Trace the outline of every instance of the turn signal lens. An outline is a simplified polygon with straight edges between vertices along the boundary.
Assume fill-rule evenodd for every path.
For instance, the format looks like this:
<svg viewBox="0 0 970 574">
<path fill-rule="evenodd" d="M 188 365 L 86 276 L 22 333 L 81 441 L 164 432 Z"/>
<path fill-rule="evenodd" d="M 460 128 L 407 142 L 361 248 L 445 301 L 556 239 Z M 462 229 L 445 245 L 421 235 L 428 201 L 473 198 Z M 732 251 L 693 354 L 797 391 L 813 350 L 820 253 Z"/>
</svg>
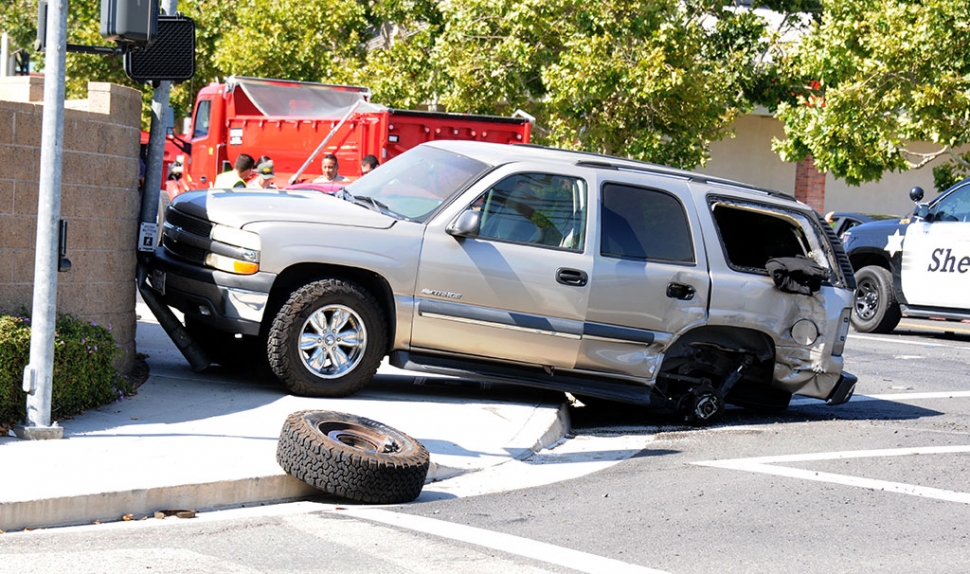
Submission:
<svg viewBox="0 0 970 574">
<path fill-rule="evenodd" d="M 244 261 L 213 253 L 209 253 L 206 257 L 206 264 L 214 268 L 231 273 L 248 275 L 253 274 L 259 271 L 259 264 L 255 262 Z"/>
</svg>

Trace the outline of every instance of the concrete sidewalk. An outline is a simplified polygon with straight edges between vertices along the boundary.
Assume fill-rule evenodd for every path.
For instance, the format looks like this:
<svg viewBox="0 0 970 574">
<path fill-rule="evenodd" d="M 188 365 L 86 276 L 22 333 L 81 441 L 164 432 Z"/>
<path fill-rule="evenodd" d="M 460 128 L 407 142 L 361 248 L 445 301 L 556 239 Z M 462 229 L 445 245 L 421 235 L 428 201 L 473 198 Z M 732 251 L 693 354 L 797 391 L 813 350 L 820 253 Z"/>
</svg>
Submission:
<svg viewBox="0 0 970 574">
<path fill-rule="evenodd" d="M 211 368 L 202 374 L 193 373 L 145 306 L 139 304 L 138 351 L 147 354 L 151 375 L 134 397 L 59 423 L 64 429 L 63 440 L 23 441 L 9 436 L 0 439 L 0 531 L 117 520 L 130 513 L 135 519 L 167 509 L 208 509 L 256 503 L 267 503 L 313 496 L 319 492 L 284 473 L 274 458 L 280 426 L 290 412 L 307 409 L 335 410 L 365 416 L 401 430 L 423 443 L 432 456 L 428 483 L 523 458 L 561 439 L 569 425 L 561 394 L 418 375 L 384 365 L 373 382 L 360 393 L 347 399 L 314 399 L 290 396 L 273 381 L 257 380 Z"/>
</svg>

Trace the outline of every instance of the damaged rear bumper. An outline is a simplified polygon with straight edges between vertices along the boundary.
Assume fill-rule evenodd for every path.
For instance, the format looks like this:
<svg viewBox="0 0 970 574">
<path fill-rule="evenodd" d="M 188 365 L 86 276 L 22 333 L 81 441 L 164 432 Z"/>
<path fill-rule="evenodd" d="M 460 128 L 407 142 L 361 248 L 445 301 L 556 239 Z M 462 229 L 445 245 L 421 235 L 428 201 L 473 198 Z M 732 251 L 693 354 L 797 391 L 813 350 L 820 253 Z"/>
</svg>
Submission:
<svg viewBox="0 0 970 574">
<path fill-rule="evenodd" d="M 826 400 L 826 403 L 831 406 L 843 404 L 850 400 L 854 392 L 857 381 L 857 377 L 847 372 L 843 372 L 838 382 Z"/>
</svg>

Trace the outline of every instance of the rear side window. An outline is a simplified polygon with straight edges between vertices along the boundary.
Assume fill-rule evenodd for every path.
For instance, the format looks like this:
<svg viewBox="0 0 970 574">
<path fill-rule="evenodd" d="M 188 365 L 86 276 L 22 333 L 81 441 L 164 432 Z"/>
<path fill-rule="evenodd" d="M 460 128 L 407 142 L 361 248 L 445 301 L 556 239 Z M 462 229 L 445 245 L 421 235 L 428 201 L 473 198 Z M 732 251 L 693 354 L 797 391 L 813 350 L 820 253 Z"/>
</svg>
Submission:
<svg viewBox="0 0 970 574">
<path fill-rule="evenodd" d="M 601 255 L 609 257 L 691 263 L 695 261 L 688 220 L 683 206 L 679 200 L 669 193 L 653 189 L 610 183 L 603 185 L 602 237 Z"/>
<path fill-rule="evenodd" d="M 730 266 L 738 271 L 766 272 L 766 264 L 769 259 L 779 257 L 808 256 L 811 251 L 807 238 L 796 220 L 783 212 L 760 206 L 742 204 L 714 203 L 713 213 L 724 252 Z"/>
</svg>

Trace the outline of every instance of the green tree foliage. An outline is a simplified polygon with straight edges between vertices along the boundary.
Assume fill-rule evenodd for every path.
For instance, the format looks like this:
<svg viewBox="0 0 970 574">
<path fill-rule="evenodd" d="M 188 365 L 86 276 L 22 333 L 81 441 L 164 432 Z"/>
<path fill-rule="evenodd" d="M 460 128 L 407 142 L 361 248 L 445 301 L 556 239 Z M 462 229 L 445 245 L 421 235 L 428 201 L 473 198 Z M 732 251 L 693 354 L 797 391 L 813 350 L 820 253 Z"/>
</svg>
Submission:
<svg viewBox="0 0 970 574">
<path fill-rule="evenodd" d="M 56 418 L 67 418 L 93 408 L 119 400 L 134 392 L 129 383 L 114 370 L 111 362 L 120 355 L 109 328 L 81 321 L 69 315 L 62 315 L 56 319 L 52 381 L 51 414 Z M 0 427 L 23 420 L 26 415 L 26 395 L 22 389 L 23 372 L 30 360 L 30 319 L 22 312 L 12 316 L 0 312 Z"/>
<path fill-rule="evenodd" d="M 705 163 L 710 143 L 728 134 L 732 121 L 758 103 L 773 106 L 787 93 L 777 79 L 771 54 L 775 37 L 768 33 L 764 19 L 750 10 L 733 8 L 731 0 L 603 0 L 597 4 L 575 0 L 236 0 L 181 0 L 177 8 L 197 23 L 196 79 L 174 87 L 170 99 L 178 117 L 189 114 L 194 94 L 204 85 L 232 74 L 366 85 L 372 89 L 374 101 L 403 109 L 435 104 L 449 111 L 506 115 L 519 107 L 537 118 L 537 142 L 614 154 L 685 167 Z M 120 58 L 69 54 L 68 93 L 80 98 L 89 79 L 135 85 L 124 77 Z M 99 35 L 99 0 L 71 0 L 70 42 L 104 44 Z M 776 9 L 805 8 L 817 0 L 764 0 Z M 14 23 L 23 36 L 33 35 L 31 18 Z M 10 0 L 10 4 L 32 13 L 33 0 Z M 18 10 L 2 5 L 0 16 Z M 142 86 L 147 106 L 152 89 Z"/>
<path fill-rule="evenodd" d="M 223 5 L 231 6 L 233 25 L 223 26 L 221 36 L 215 43 L 212 57 L 216 67 L 224 75 L 243 75 L 300 80 L 338 82 L 347 82 L 362 61 L 362 44 L 368 24 L 364 4 L 343 0 L 237 0 Z"/>
<path fill-rule="evenodd" d="M 632 157 L 690 168 L 706 161 L 709 143 L 723 136 L 735 118 L 754 104 L 746 87 L 754 85 L 755 61 L 763 47 L 764 23 L 749 11 L 731 11 L 717 0 L 606 0 L 596 4 L 575 0 L 467 0 L 443 4 L 446 26 L 433 51 L 434 68 L 441 76 L 439 98 L 449 109 L 487 112 L 501 105 L 529 110 L 548 131 L 539 137 L 550 144 Z"/>
<path fill-rule="evenodd" d="M 795 161 L 811 155 L 817 166 L 852 184 L 879 180 L 884 172 L 919 168 L 940 155 L 951 153 L 954 148 L 970 143 L 970 4 L 965 0 L 822 0 L 823 16 L 789 54 L 787 64 L 791 77 L 816 80 L 818 89 L 780 107 L 777 115 L 785 122 L 787 139 L 774 144 L 784 160 Z M 932 142 L 937 148 L 930 154 L 919 154 L 905 147 L 915 141 Z M 948 166 L 952 178 L 968 164 L 963 159 L 961 167 Z"/>
<path fill-rule="evenodd" d="M 426 103 L 435 103 L 441 87 L 441 79 L 432 57 L 435 45 L 444 28 L 444 17 L 439 8 L 440 3 L 436 0 L 383 0 L 370 3 L 371 9 L 368 16 L 370 37 L 365 50 L 365 66 L 356 72 L 353 82 L 371 88 L 374 101 L 404 109 L 415 109 Z"/>
</svg>

